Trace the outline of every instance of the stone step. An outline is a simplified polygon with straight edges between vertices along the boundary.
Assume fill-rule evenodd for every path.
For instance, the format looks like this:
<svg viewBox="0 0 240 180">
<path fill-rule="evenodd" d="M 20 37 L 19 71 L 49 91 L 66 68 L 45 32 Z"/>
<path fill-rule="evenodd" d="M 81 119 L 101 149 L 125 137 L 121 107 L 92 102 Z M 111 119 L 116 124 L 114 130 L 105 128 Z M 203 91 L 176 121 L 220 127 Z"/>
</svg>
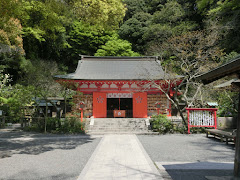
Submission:
<svg viewBox="0 0 240 180">
<path fill-rule="evenodd" d="M 94 125 L 90 125 L 90 120 L 86 121 L 86 132 L 92 134 L 110 134 L 115 133 L 120 134 L 124 133 L 125 134 L 143 134 L 147 133 L 148 134 L 152 131 L 149 131 L 147 125 L 146 127 L 146 122 L 144 118 L 127 118 L 129 119 L 123 118 L 96 118 L 98 119 L 94 119 Z"/>
<path fill-rule="evenodd" d="M 142 123 L 133 122 L 135 123 L 95 123 L 93 124 L 97 126 L 98 125 L 109 125 L 107 126 L 112 125 L 134 125 L 139 124 L 140 125 L 144 125 L 147 123 L 143 122 L 145 123 L 141 122 Z"/>
<path fill-rule="evenodd" d="M 94 124 L 95 127 L 143 127 L 147 125 L 145 124 L 113 124 L 115 125 L 111 124 L 106 124 L 96 125 Z"/>
<path fill-rule="evenodd" d="M 97 119 L 93 119 L 99 122 L 105 122 L 106 121 L 110 122 L 123 121 L 121 122 L 126 121 L 142 121 L 146 119 L 134 119 L 128 118 L 130 119 L 99 119 L 101 120 Z"/>
<path fill-rule="evenodd" d="M 97 128 L 93 127 L 93 128 L 88 129 L 91 130 L 107 130 L 105 131 L 110 130 L 120 130 L 124 131 L 127 130 L 125 131 L 129 130 L 127 131 L 136 130 L 149 130 L 146 128 L 112 128 L 108 127 L 104 128 Z"/>
<path fill-rule="evenodd" d="M 111 127 L 122 128 L 120 127 L 125 128 L 137 127 L 141 128 L 142 127 L 146 127 L 146 125 L 95 125 L 97 126 L 93 125 L 95 126 L 89 126 L 92 127 Z"/>
<path fill-rule="evenodd" d="M 141 123 L 145 123 L 145 121 L 126 121 L 120 122 L 122 121 L 108 122 L 102 122 L 94 121 L 94 124 L 103 124 L 101 123 L 108 124 L 130 124 Z"/>
<path fill-rule="evenodd" d="M 97 124 L 99 125 L 94 124 L 93 126 L 98 127 L 143 127 L 147 125 L 145 124 L 139 124 L 135 123 L 137 124 Z"/>
<path fill-rule="evenodd" d="M 90 129 L 87 131 L 98 131 L 113 132 L 135 132 L 133 131 L 140 132 L 145 132 L 146 130 L 146 132 L 149 130 L 143 129 L 96 129 L 98 130 L 94 129 Z"/>
<path fill-rule="evenodd" d="M 102 131 L 103 132 L 97 131 L 90 131 L 86 133 L 88 134 L 97 135 L 112 134 L 131 134 L 146 135 L 155 135 L 160 134 L 155 132 L 150 131 L 146 131 L 142 132 L 144 131 L 139 132 L 135 131 L 128 132 L 124 132 L 118 131 L 120 132 L 112 131 L 113 132 L 109 131 L 108 132 Z"/>
<path fill-rule="evenodd" d="M 134 129 L 139 128 L 148 128 L 145 126 L 93 126 L 88 128 L 110 128 L 121 129 L 119 128 L 124 129 L 128 129 L 126 128 L 131 129 L 136 128 Z"/>
</svg>

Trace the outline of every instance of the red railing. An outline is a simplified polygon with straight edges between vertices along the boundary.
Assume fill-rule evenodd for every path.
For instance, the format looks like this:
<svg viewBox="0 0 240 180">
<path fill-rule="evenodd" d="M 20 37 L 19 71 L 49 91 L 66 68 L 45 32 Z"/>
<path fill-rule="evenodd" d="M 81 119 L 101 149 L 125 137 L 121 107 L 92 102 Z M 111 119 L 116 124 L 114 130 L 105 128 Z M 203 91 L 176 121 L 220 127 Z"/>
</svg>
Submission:
<svg viewBox="0 0 240 180">
<path fill-rule="evenodd" d="M 217 117 L 216 113 L 218 109 L 216 108 L 186 108 L 188 117 L 188 134 L 190 134 L 190 128 L 193 127 L 212 127 L 216 129 L 217 129 Z"/>
</svg>

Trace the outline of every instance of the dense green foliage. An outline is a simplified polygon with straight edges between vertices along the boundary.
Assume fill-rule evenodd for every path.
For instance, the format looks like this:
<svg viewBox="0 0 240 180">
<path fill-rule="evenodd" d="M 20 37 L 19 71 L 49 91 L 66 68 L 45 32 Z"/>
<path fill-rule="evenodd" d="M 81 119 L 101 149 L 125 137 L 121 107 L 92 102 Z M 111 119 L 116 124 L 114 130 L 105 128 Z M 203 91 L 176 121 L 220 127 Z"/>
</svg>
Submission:
<svg viewBox="0 0 240 180">
<path fill-rule="evenodd" d="M 221 43 L 221 47 L 225 49 L 228 54 L 232 51 L 240 52 L 240 46 L 238 42 L 239 42 L 240 38 L 239 33 L 240 29 L 239 25 L 240 21 L 240 4 L 238 0 L 230 0 L 232 1 L 227 0 L 221 1 L 223 0 L 198 0 L 197 3 L 200 12 L 208 19 L 218 19 L 219 21 L 220 27 L 224 36 L 224 40 Z"/>
<path fill-rule="evenodd" d="M 11 75 L 14 82 L 21 78 L 25 74 L 24 70 L 28 68 L 24 67 L 27 61 L 34 61 L 40 59 L 44 59 L 48 61 L 56 61 L 61 70 L 71 72 L 75 67 L 80 55 L 116 55 L 120 56 L 125 55 L 131 56 L 140 55 L 161 55 L 167 61 L 172 54 L 162 48 L 167 40 L 172 37 L 179 36 L 192 31 L 203 31 L 213 25 L 207 21 L 213 21 L 217 26 L 221 34 L 221 38 L 216 46 L 228 53 L 234 52 L 239 52 L 239 16 L 240 6 L 237 0 L 230 1 L 210 0 L 156 0 L 152 1 L 146 0 L 111 0 L 107 1 L 99 0 L 65 0 L 61 1 L 55 0 L 0 0 L 1 9 L 0 13 L 0 41 L 1 45 L 0 62 L 1 60 L 0 68 Z"/>
<path fill-rule="evenodd" d="M 141 55 L 137 53 L 133 51 L 132 50 L 131 43 L 128 42 L 128 41 L 120 39 L 119 38 L 118 36 L 113 36 L 112 38 L 107 41 L 104 45 L 100 46 L 100 47 L 95 54 L 95 56 L 139 56 Z"/>
</svg>

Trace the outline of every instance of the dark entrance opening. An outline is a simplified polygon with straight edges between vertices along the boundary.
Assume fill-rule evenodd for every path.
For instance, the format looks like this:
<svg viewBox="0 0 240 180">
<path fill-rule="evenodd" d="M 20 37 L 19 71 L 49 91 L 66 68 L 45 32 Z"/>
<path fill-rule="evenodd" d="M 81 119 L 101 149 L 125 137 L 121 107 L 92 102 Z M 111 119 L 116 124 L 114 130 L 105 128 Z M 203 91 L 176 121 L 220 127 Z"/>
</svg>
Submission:
<svg viewBox="0 0 240 180">
<path fill-rule="evenodd" d="M 125 117 L 128 118 L 132 118 L 133 116 L 133 107 L 132 98 L 107 98 L 107 117 L 109 118 L 113 118 L 114 116 L 114 110 L 125 110 Z"/>
</svg>

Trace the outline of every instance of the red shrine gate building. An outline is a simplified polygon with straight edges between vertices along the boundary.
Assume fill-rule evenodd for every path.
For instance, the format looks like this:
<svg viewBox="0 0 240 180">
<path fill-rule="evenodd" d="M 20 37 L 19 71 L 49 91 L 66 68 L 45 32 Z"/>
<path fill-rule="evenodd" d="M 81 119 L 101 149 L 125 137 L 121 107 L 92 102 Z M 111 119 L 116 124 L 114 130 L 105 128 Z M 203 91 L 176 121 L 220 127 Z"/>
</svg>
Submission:
<svg viewBox="0 0 240 180">
<path fill-rule="evenodd" d="M 84 115 L 88 117 L 101 118 L 126 117 L 127 118 L 146 118 L 154 114 L 161 113 L 171 116 L 171 103 L 159 89 L 157 86 L 167 88 L 169 84 L 164 83 L 168 75 L 164 72 L 157 57 L 104 57 L 82 56 L 81 60 L 79 60 L 77 68 L 75 72 L 70 74 L 55 76 L 62 81 L 71 81 L 77 83 L 78 85 L 77 91 L 81 91 L 83 93 L 80 100 L 85 103 L 84 111 Z M 156 102 L 160 105 L 158 111 L 156 108 Z M 171 87 L 169 93 L 172 95 Z"/>
</svg>

